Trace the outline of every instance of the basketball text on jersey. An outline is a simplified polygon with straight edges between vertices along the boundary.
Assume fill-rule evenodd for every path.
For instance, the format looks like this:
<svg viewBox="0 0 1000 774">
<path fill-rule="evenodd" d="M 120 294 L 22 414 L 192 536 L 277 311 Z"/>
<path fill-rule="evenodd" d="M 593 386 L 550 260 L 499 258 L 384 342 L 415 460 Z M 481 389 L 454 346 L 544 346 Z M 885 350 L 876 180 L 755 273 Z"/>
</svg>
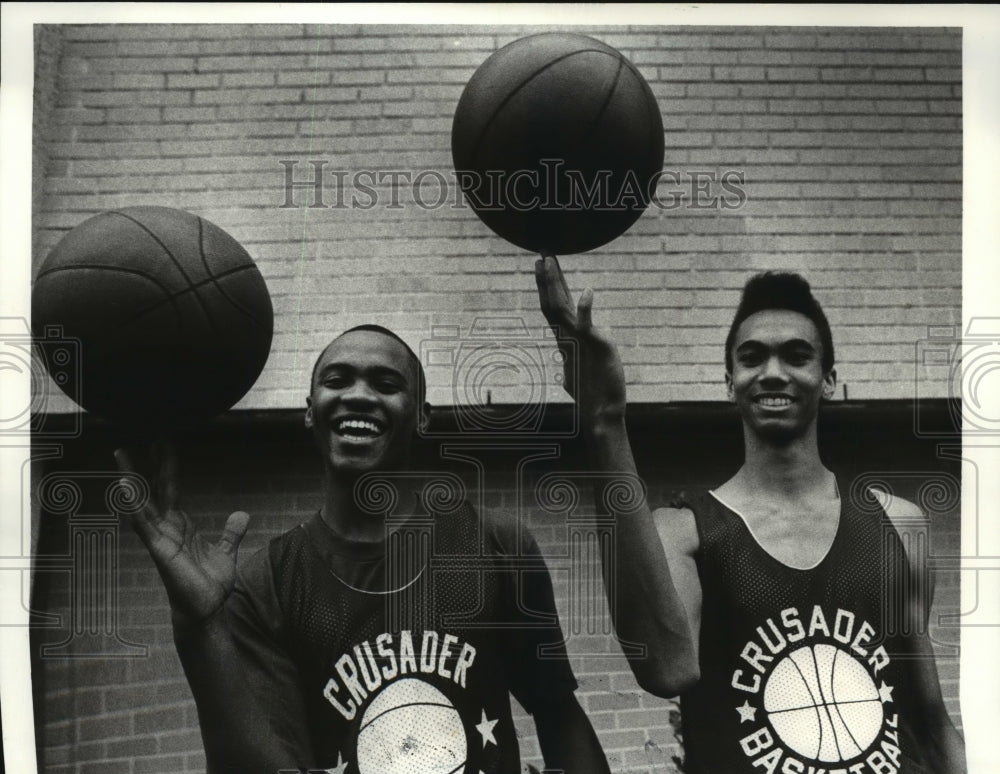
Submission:
<svg viewBox="0 0 1000 774">
<path fill-rule="evenodd" d="M 427 630 L 415 638 L 410 630 L 404 630 L 395 635 L 388 633 L 379 634 L 372 642 L 368 640 L 354 646 L 351 651 L 340 656 L 333 665 L 336 677 L 331 676 L 323 690 L 324 697 L 347 721 L 351 721 L 370 694 L 374 694 L 387 683 L 409 674 L 415 676 L 435 674 L 465 688 L 467 673 L 476 658 L 476 648 L 451 634 Z"/>
<path fill-rule="evenodd" d="M 745 643 L 731 677 L 741 727 L 746 724 L 746 733 L 739 741 L 742 751 L 756 769 L 767 774 L 897 774 L 901 756 L 897 715 L 893 710 L 893 687 L 878 676 L 890 663 L 890 655 L 877 639 L 875 626 L 845 608 L 827 609 L 814 604 L 811 610 L 788 607 L 756 627 L 756 637 Z"/>
</svg>

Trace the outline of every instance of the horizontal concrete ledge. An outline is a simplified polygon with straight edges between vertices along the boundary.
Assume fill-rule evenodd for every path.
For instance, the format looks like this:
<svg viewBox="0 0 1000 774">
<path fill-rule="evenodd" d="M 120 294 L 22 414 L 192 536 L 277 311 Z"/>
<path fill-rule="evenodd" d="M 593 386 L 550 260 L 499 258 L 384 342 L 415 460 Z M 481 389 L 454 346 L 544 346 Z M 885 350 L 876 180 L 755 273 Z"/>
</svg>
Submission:
<svg viewBox="0 0 1000 774">
<path fill-rule="evenodd" d="M 463 438 L 514 440 L 520 437 L 557 439 L 576 437 L 578 425 L 575 405 L 568 402 L 545 405 L 500 405 L 473 407 L 433 406 L 427 440 Z M 844 433 L 903 432 L 916 439 L 948 441 L 958 439 L 962 408 L 960 400 L 937 399 L 907 400 L 834 401 L 824 405 L 820 414 L 820 431 L 837 435 Z M 708 434 L 740 429 L 734 405 L 723 401 L 666 402 L 629 404 L 627 418 L 629 432 L 638 436 L 697 430 Z M 291 439 L 304 434 L 303 409 L 275 409 L 271 410 L 233 410 L 188 430 L 183 434 L 191 440 L 254 436 L 287 436 Z M 33 427 L 43 428 L 36 441 L 57 440 L 77 435 L 112 436 L 120 434 L 121 430 L 105 419 L 84 412 L 33 415 Z"/>
</svg>

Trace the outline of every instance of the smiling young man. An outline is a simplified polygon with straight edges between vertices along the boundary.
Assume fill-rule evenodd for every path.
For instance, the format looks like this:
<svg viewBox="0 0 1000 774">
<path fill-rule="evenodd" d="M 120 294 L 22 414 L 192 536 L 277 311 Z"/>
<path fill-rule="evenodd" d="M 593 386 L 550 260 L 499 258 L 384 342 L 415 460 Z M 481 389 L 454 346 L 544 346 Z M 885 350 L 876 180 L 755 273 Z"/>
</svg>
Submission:
<svg viewBox="0 0 1000 774">
<path fill-rule="evenodd" d="M 389 329 L 362 325 L 337 337 L 321 353 L 313 370 L 305 418 L 323 462 L 323 504 L 313 518 L 275 539 L 235 569 L 236 548 L 246 529 L 246 514 L 231 515 L 221 541 L 213 546 L 195 534 L 176 504 L 175 474 L 169 464 L 161 470 L 162 495 L 137 518 L 136 527 L 155 560 L 170 597 L 177 647 L 197 704 L 210 771 L 266 772 L 314 770 L 348 774 L 424 773 L 513 774 L 522 770 L 510 706 L 511 693 L 533 715 L 545 766 L 577 774 L 608 774 L 608 765 L 591 726 L 574 695 L 576 684 L 563 651 L 549 577 L 533 539 L 503 520 L 477 514 L 462 500 L 431 514 L 419 506 L 388 521 L 365 484 L 382 481 L 399 495 L 399 509 L 407 509 L 400 483 L 411 479 L 410 452 L 418 428 L 428 420 L 421 365 L 411 349 Z M 540 660 L 540 646 L 557 646 Z M 133 469 L 122 455 L 122 468 Z"/>
<path fill-rule="evenodd" d="M 916 505 L 872 490 L 868 502 L 851 502 L 849 490 L 821 463 L 816 422 L 822 400 L 832 397 L 836 384 L 833 342 L 828 321 L 805 280 L 794 274 L 764 273 L 748 281 L 726 340 L 726 391 L 739 410 L 744 432 L 745 463 L 715 490 L 686 494 L 672 507 L 618 518 L 618 595 L 610 601 L 617 630 L 622 639 L 647 646 L 647 657 L 630 661 L 640 685 L 661 696 L 681 695 L 686 772 L 693 774 L 833 774 L 956 774 L 965 771 L 964 746 L 944 707 L 926 626 L 932 592 L 922 566 L 910 564 L 899 532 L 924 520 Z M 620 361 L 612 343 L 591 325 L 592 294 L 585 292 L 576 311 L 555 258 L 544 258 L 535 266 L 542 310 L 564 339 L 574 338 L 587 388 L 576 388 L 593 467 L 603 472 L 636 473 L 624 426 L 625 392 Z"/>
</svg>

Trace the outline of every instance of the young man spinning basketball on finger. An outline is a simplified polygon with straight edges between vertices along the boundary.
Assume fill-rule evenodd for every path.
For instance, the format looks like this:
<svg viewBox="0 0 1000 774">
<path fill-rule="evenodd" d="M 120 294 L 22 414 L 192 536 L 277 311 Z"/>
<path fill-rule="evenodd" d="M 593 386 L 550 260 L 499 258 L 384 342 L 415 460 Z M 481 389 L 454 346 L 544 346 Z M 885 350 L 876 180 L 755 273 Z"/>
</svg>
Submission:
<svg viewBox="0 0 1000 774">
<path fill-rule="evenodd" d="M 640 685 L 662 696 L 681 695 L 686 773 L 711 774 L 837 772 L 847 774 L 955 774 L 965 771 L 964 745 L 945 711 L 926 627 L 931 595 L 921 596 L 923 567 L 909 563 L 899 532 L 923 517 L 916 505 L 872 491 L 870 503 L 851 502 L 847 488 L 820 460 L 816 429 L 819 406 L 836 388 L 833 341 L 827 320 L 805 281 L 797 275 L 767 273 L 748 281 L 727 338 L 725 355 L 727 395 L 738 407 L 744 430 L 745 462 L 731 478 L 712 491 L 688 494 L 674 507 L 618 519 L 617 532 L 656 543 L 632 554 L 619 552 L 617 586 L 625 590 L 611 605 L 620 637 L 648 647 L 648 658 L 631 663 Z M 624 388 L 605 379 L 618 355 L 590 324 L 589 293 L 576 314 L 555 259 L 545 258 L 537 266 L 541 305 L 550 323 L 577 339 L 579 352 L 592 357 L 581 372 L 591 375 L 588 439 L 593 464 L 603 471 L 635 472 L 621 414 L 604 418 L 600 407 Z M 656 605 L 632 605 L 634 587 L 659 597 Z M 688 638 L 677 632 L 679 611 L 686 612 Z"/>
<path fill-rule="evenodd" d="M 522 769 L 510 706 L 511 693 L 533 716 L 547 767 L 582 774 L 608 774 L 607 764 L 590 724 L 573 695 L 576 684 L 566 658 L 539 660 L 538 646 L 561 642 L 549 578 L 534 541 L 511 524 L 475 513 L 461 498 L 438 512 L 408 509 L 401 486 L 410 471 L 410 450 L 419 426 L 427 421 L 421 364 L 407 345 L 388 329 L 365 325 L 338 336 L 322 352 L 313 370 L 305 418 L 323 462 L 323 505 L 312 519 L 279 537 L 235 570 L 235 550 L 246 527 L 246 514 L 231 516 L 222 541 L 214 547 L 193 535 L 177 505 L 173 470 L 163 469 L 164 497 L 136 523 L 166 583 L 174 615 L 176 644 L 198 706 L 210 771 L 267 772 L 315 770 L 349 774 L 407 774 L 411 772 L 514 774 Z M 392 508 L 366 485 L 399 494 L 399 508 L 413 516 L 384 518 Z M 544 625 L 524 611 L 549 615 Z"/>
</svg>

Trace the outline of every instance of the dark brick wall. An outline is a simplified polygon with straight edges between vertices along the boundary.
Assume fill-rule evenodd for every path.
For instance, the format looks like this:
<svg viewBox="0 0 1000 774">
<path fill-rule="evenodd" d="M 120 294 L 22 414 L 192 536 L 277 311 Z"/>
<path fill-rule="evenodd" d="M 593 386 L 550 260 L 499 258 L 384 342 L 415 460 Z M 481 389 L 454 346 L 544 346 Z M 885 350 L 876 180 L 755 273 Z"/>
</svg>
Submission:
<svg viewBox="0 0 1000 774">
<path fill-rule="evenodd" d="M 172 643 L 165 595 L 149 558 L 127 524 L 121 525 L 118 561 L 117 633 L 123 641 L 149 647 L 145 658 L 77 658 L 86 642 L 71 638 L 66 653 L 40 659 L 38 648 L 66 640 L 70 633 L 70 576 L 66 569 L 36 573 L 34 610 L 63 616 L 59 626 L 34 630 L 37 747 L 43 771 L 62 774 L 104 773 L 202 772 L 204 763 L 195 710 Z M 601 628 L 606 620 L 606 604 L 600 596 L 593 618 L 582 619 L 571 612 L 566 553 L 567 518 L 540 510 L 533 486 L 546 471 L 586 469 L 576 444 L 562 442 L 556 457 L 530 466 L 519 486 L 514 472 L 518 461 L 533 452 L 528 438 L 515 450 L 492 452 L 486 457 L 485 504 L 515 510 L 518 502 L 550 564 L 564 631 L 570 634 L 570 653 L 580 685 L 578 693 L 617 774 L 663 774 L 674 771 L 671 758 L 679 753 L 670 720 L 674 704 L 642 693 L 632 677 L 614 639 Z M 207 532 L 217 534 L 227 513 L 242 508 L 252 515 L 251 531 L 240 551 L 246 556 L 276 534 L 311 516 L 320 504 L 318 460 L 296 413 L 233 414 L 181 442 L 182 482 L 186 508 Z M 957 470 L 950 461 L 938 459 L 933 445 L 912 438 L 912 404 L 851 404 L 832 406 L 822 429 L 826 461 L 848 482 L 878 478 L 900 495 L 917 501 L 931 514 L 931 557 L 957 555 L 959 540 Z M 730 410 L 718 404 L 636 407 L 633 413 L 633 437 L 637 458 L 653 504 L 665 504 L 668 494 L 679 487 L 719 484 L 740 463 L 739 429 Z M 60 471 L 82 488 L 81 514 L 105 514 L 104 487 L 114 478 L 111 452 L 118 439 L 99 423 L 88 423 L 81 438 L 67 445 L 64 457 L 38 467 L 36 482 Z M 947 706 L 958 723 L 958 628 L 940 626 L 938 616 L 959 611 L 958 572 L 939 572 L 931 632 L 938 644 L 938 666 Z M 67 517 L 43 511 L 40 556 L 70 555 Z M 477 481 L 470 467 L 437 460 L 435 443 L 427 443 L 418 454 L 423 470 L 454 470 L 466 480 L 473 498 Z M 531 719 L 519 711 L 516 717 L 525 760 L 541 765 Z M 585 481 L 579 510 L 586 511 L 588 498 Z"/>
</svg>

